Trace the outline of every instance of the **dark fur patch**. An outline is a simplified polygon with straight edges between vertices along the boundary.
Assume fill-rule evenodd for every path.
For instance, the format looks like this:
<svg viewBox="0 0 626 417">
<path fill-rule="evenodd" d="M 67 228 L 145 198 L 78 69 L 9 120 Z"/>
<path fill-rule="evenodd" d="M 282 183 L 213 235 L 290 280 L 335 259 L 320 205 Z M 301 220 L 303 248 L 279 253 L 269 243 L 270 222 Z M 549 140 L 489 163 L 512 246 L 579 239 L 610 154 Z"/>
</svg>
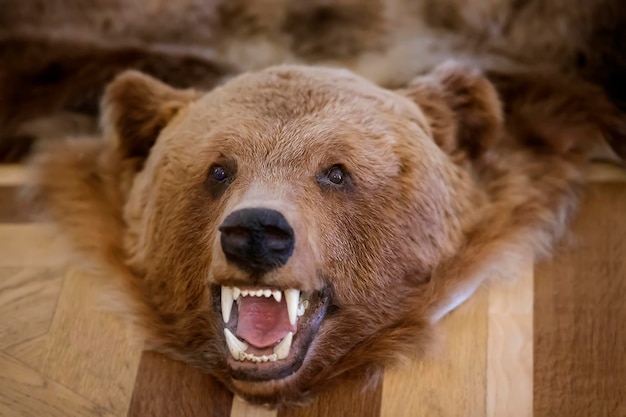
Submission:
<svg viewBox="0 0 626 417">
<path fill-rule="evenodd" d="M 292 38 L 291 48 L 299 55 L 311 58 L 316 57 L 325 59 L 347 57 L 352 57 L 367 50 L 374 50 L 379 49 L 387 43 L 386 37 L 388 29 L 384 16 L 385 3 L 381 0 L 356 1 L 352 0 L 344 0 L 335 2 L 315 1 L 294 1 L 291 5 L 283 28 Z"/>
</svg>

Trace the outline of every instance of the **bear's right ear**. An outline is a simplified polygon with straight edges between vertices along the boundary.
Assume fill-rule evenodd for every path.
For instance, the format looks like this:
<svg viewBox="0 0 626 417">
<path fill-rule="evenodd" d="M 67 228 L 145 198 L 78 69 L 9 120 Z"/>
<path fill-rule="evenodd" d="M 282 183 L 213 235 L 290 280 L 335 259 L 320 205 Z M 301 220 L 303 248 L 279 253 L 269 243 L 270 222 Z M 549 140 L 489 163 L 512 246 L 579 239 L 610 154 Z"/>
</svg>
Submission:
<svg viewBox="0 0 626 417">
<path fill-rule="evenodd" d="M 415 78 L 400 93 L 415 102 L 426 115 L 434 141 L 448 154 L 463 150 L 471 159 L 478 159 L 499 141 L 503 122 L 502 106 L 495 88 L 487 78 L 474 68 L 452 62 L 440 65 L 427 75 Z"/>
<path fill-rule="evenodd" d="M 146 158 L 161 131 L 178 112 L 182 108 L 199 96 L 197 92 L 189 90 L 180 90 L 169 86 L 156 79 L 137 71 L 129 70 L 118 76 L 110 83 L 105 92 L 102 104 L 103 113 L 102 124 L 105 136 L 114 138 L 116 147 L 120 157 L 124 159 L 131 158 Z"/>
</svg>

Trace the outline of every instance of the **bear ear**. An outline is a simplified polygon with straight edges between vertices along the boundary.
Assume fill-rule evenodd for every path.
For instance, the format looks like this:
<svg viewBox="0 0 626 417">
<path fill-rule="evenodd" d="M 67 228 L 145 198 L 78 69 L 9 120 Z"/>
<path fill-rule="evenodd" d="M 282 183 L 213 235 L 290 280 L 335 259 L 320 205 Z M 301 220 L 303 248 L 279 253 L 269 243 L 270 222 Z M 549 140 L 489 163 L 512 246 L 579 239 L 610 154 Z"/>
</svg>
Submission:
<svg viewBox="0 0 626 417">
<path fill-rule="evenodd" d="M 498 141 L 503 122 L 502 107 L 495 88 L 477 69 L 454 63 L 445 63 L 427 75 L 415 78 L 401 93 L 411 99 L 420 107 L 427 117 L 434 140 L 445 152 L 450 154 L 462 149 L 473 159 L 480 157 Z"/>
<path fill-rule="evenodd" d="M 198 94 L 194 91 L 176 89 L 140 72 L 131 70 L 125 72 L 118 76 L 110 83 L 105 92 L 102 104 L 103 113 L 102 120 L 103 129 L 106 137 L 113 137 L 118 151 L 122 158 L 145 158 L 162 130 L 177 113 L 181 109 L 196 98 Z"/>
</svg>

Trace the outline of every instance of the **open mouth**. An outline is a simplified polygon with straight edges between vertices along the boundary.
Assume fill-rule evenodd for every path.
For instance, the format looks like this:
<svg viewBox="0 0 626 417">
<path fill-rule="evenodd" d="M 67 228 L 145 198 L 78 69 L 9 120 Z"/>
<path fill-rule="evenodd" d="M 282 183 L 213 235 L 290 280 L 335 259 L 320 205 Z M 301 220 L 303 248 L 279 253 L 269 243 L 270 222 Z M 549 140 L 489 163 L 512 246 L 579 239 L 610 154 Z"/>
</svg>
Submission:
<svg viewBox="0 0 626 417">
<path fill-rule="evenodd" d="M 220 304 L 222 317 L 225 324 L 224 331 L 225 342 L 230 355 L 227 361 L 235 379 L 256 380 L 278 379 L 297 371 L 301 365 L 310 344 L 325 314 L 329 298 L 324 291 L 308 293 L 293 288 L 285 289 L 247 286 L 243 287 L 220 286 Z"/>
</svg>

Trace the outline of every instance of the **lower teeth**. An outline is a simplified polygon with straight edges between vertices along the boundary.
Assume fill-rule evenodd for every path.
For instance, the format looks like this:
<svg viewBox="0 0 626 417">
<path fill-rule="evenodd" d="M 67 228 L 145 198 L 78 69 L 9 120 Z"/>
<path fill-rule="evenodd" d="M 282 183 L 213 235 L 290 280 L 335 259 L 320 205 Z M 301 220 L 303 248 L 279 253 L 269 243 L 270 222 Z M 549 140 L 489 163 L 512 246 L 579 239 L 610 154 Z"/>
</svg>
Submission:
<svg viewBox="0 0 626 417">
<path fill-rule="evenodd" d="M 249 346 L 247 343 L 243 342 L 233 335 L 229 329 L 224 328 L 224 335 L 226 339 L 227 345 L 232 357 L 236 360 L 240 361 L 265 362 L 273 362 L 287 358 L 289 354 L 294 333 L 290 332 L 283 338 L 283 340 L 274 347 L 272 354 L 259 356 L 245 352 Z"/>
<path fill-rule="evenodd" d="M 248 360 L 250 361 L 259 363 L 260 362 L 274 362 L 278 359 L 276 354 L 258 356 L 251 354 L 246 353 L 244 352 L 240 352 L 239 359 L 241 361 Z"/>
</svg>

